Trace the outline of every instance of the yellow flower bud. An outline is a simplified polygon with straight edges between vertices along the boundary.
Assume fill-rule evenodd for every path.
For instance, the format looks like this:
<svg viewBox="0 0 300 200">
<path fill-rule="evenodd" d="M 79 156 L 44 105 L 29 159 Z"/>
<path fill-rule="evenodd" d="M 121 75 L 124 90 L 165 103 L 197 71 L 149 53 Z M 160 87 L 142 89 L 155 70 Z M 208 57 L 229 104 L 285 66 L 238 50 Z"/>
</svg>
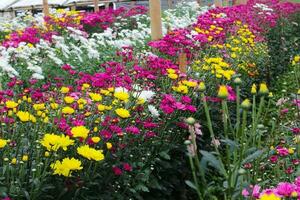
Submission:
<svg viewBox="0 0 300 200">
<path fill-rule="evenodd" d="M 261 94 L 268 94 L 269 92 L 269 91 L 266 84 L 265 83 L 261 83 L 260 85 L 259 92 Z"/>
<path fill-rule="evenodd" d="M 227 87 L 225 85 L 221 85 L 219 88 L 218 95 L 219 98 L 226 99 L 228 96 L 229 95 Z"/>
</svg>

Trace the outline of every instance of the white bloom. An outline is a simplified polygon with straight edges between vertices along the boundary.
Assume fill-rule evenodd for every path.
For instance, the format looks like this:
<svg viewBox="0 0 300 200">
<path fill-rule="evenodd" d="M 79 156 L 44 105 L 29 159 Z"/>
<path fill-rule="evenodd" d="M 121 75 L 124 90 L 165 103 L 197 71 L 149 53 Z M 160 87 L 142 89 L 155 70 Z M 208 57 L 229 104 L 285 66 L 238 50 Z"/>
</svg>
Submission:
<svg viewBox="0 0 300 200">
<path fill-rule="evenodd" d="M 128 90 L 126 88 L 122 87 L 118 87 L 116 88 L 115 89 L 115 93 L 118 92 L 124 92 L 128 93 Z"/>
<path fill-rule="evenodd" d="M 148 108 L 150 112 L 153 117 L 159 117 L 160 115 L 157 109 L 152 105 L 148 105 Z"/>
<path fill-rule="evenodd" d="M 40 74 L 36 73 L 35 73 L 33 74 L 32 75 L 33 80 L 34 79 L 39 79 L 37 80 L 44 79 L 44 76 Z"/>
<path fill-rule="evenodd" d="M 133 96 L 136 98 L 142 99 L 146 101 L 148 101 L 152 99 L 152 97 L 156 94 L 152 91 L 148 90 L 144 90 L 141 92 L 137 92 L 133 93 Z"/>
</svg>

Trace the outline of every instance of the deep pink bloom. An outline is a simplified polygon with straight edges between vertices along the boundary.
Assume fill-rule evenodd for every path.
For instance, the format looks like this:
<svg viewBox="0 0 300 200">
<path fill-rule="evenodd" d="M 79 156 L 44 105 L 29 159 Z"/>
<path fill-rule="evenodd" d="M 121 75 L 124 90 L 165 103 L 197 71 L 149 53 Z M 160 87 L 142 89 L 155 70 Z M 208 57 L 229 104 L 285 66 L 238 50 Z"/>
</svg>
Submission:
<svg viewBox="0 0 300 200">
<path fill-rule="evenodd" d="M 132 171 L 132 166 L 128 163 L 123 163 L 123 169 L 126 171 Z"/>
<path fill-rule="evenodd" d="M 112 169 L 115 175 L 119 176 L 122 175 L 122 170 L 118 167 L 114 166 L 113 168 L 112 166 Z"/>
<path fill-rule="evenodd" d="M 287 197 L 289 197 L 292 193 L 293 192 L 295 191 L 295 185 L 287 182 L 283 182 L 279 183 L 276 189 L 277 193 L 280 195 Z"/>
</svg>

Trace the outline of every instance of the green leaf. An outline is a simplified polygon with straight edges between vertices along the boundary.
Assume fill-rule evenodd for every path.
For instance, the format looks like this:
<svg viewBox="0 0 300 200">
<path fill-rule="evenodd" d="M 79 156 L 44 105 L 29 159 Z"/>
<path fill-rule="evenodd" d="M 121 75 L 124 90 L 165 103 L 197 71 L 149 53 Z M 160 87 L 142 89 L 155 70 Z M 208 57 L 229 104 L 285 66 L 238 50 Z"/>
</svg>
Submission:
<svg viewBox="0 0 300 200">
<path fill-rule="evenodd" d="M 186 180 L 185 183 L 191 188 L 195 190 L 199 190 L 198 189 L 194 184 L 195 183 L 190 182 L 192 181 Z"/>
<path fill-rule="evenodd" d="M 202 150 L 200 152 L 210 165 L 219 171 L 222 175 L 226 176 L 227 174 L 224 168 L 223 163 L 221 163 L 221 161 L 216 158 L 212 153 Z"/>
<path fill-rule="evenodd" d="M 167 160 L 170 160 L 171 158 L 167 152 L 165 151 L 161 152 L 158 154 L 163 158 Z"/>
<path fill-rule="evenodd" d="M 247 162 L 251 162 L 255 159 L 261 156 L 264 152 L 263 150 L 258 150 L 253 153 L 247 156 L 242 162 L 242 164 L 249 163 Z"/>
</svg>

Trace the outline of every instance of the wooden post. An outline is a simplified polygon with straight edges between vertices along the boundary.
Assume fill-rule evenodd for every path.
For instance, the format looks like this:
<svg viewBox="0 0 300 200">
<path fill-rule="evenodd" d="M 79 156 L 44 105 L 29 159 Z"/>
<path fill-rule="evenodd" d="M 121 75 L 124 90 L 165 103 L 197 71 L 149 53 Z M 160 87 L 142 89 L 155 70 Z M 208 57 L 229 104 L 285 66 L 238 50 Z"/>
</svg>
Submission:
<svg viewBox="0 0 300 200">
<path fill-rule="evenodd" d="M 43 0 L 43 10 L 44 16 L 49 16 L 50 12 L 49 14 L 49 7 L 48 0 Z"/>
<path fill-rule="evenodd" d="M 170 10 L 173 6 L 173 0 L 168 0 L 168 7 Z"/>
<path fill-rule="evenodd" d="M 181 73 L 186 73 L 187 71 L 187 54 L 185 53 L 180 53 L 179 56 L 179 62 L 178 60 L 179 64 L 179 69 Z"/>
<path fill-rule="evenodd" d="M 223 5 L 222 4 L 222 0 L 214 0 L 214 3 L 216 7 L 222 7 Z"/>
<path fill-rule="evenodd" d="M 234 3 L 235 1 L 234 5 L 236 5 L 247 4 L 247 0 L 235 0 Z"/>
<path fill-rule="evenodd" d="M 99 0 L 94 0 L 94 10 L 95 12 L 99 12 Z"/>
<path fill-rule="evenodd" d="M 71 11 L 76 11 L 76 5 L 72 5 L 71 7 Z"/>
<path fill-rule="evenodd" d="M 150 23 L 151 25 L 151 34 L 152 40 L 158 40 L 162 38 L 163 36 L 162 31 L 162 27 L 161 10 L 161 0 L 149 0 L 149 9 L 151 21 Z"/>
<path fill-rule="evenodd" d="M 197 3 L 200 5 L 198 6 L 202 6 L 202 1 L 201 0 L 197 0 Z"/>
<path fill-rule="evenodd" d="M 130 8 L 134 8 L 136 4 L 136 1 L 131 1 L 130 6 Z"/>
</svg>

